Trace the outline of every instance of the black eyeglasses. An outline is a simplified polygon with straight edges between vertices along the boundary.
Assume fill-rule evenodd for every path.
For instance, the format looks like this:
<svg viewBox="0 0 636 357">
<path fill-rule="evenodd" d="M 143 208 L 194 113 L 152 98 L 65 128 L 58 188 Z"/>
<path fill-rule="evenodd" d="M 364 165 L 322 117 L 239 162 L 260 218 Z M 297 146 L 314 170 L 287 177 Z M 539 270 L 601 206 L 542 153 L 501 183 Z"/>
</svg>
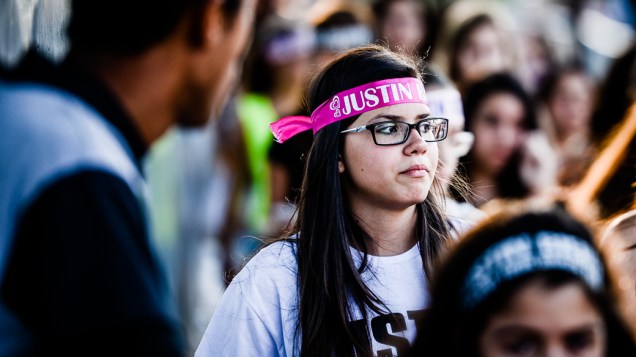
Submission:
<svg viewBox="0 0 636 357">
<path fill-rule="evenodd" d="M 341 133 L 356 133 L 368 130 L 371 132 L 375 144 L 381 146 L 398 145 L 407 141 L 410 135 L 411 129 L 415 129 L 426 142 L 435 142 L 445 140 L 448 130 L 448 119 L 442 118 L 427 118 L 412 124 L 400 121 L 388 121 L 380 122 L 341 131 Z"/>
</svg>

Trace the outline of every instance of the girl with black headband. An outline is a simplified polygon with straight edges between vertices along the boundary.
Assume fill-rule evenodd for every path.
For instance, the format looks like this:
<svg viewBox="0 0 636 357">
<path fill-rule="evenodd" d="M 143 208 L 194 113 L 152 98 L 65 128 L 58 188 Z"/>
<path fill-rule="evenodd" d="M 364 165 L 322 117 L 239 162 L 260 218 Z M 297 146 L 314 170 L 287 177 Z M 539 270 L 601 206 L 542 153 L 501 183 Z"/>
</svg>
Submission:
<svg viewBox="0 0 636 357">
<path fill-rule="evenodd" d="M 603 258 L 596 249 L 591 231 L 560 206 L 543 202 L 532 201 L 507 206 L 504 212 L 494 215 L 467 235 L 439 271 L 432 288 L 432 304 L 421 324 L 418 339 L 411 353 L 412 356 L 480 356 L 484 357 L 507 356 L 636 356 L 636 349 L 630 333 L 616 309 L 612 277 Z"/>
</svg>

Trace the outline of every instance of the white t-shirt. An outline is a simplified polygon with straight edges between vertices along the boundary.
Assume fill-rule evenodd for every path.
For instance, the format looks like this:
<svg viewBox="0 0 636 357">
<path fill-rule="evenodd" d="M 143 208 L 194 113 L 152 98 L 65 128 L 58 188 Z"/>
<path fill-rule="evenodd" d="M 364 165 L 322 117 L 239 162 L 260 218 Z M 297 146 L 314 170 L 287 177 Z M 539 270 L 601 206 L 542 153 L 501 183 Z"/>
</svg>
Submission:
<svg viewBox="0 0 636 357">
<path fill-rule="evenodd" d="M 196 353 L 195 357 L 212 356 L 294 356 L 299 354 L 299 336 L 295 337 L 298 319 L 297 263 L 295 253 L 295 242 L 277 242 L 265 248 L 254 257 L 234 279 L 224 294 L 212 317 Z M 416 334 L 415 320 L 429 304 L 429 292 L 418 245 L 399 255 L 386 257 L 368 256 L 368 267 L 362 274 L 363 281 L 386 305 L 391 312 L 380 316 L 370 311 L 368 324 L 373 346 L 374 355 L 381 356 L 399 355 L 396 346 L 405 348 L 414 341 Z M 361 262 L 361 253 L 352 249 L 352 254 L 356 263 Z"/>
</svg>

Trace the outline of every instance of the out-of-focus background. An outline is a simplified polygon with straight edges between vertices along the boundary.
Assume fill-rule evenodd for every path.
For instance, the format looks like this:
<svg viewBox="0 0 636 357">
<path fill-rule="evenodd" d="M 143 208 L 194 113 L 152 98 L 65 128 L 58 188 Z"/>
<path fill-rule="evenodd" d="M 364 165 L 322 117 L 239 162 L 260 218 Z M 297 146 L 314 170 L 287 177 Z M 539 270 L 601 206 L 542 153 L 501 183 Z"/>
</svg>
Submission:
<svg viewBox="0 0 636 357">
<path fill-rule="evenodd" d="M 329 59 L 350 48 L 369 43 L 382 43 L 396 50 L 426 58 L 427 84 L 442 79 L 461 93 L 466 117 L 466 130 L 474 133 L 474 144 L 460 166 L 473 192 L 462 199 L 485 211 L 498 198 L 531 196 L 556 187 L 569 189 L 579 183 L 636 97 L 636 0 L 491 0 L 260 0 L 251 48 L 246 58 L 241 83 L 221 118 L 202 130 L 173 128 L 153 146 L 146 160 L 146 175 L 151 186 L 155 235 L 164 259 L 192 352 L 197 345 L 231 274 L 261 245 L 264 238 L 275 237 L 292 218 L 302 179 L 303 159 L 311 144 L 311 132 L 281 144 L 275 143 L 267 125 L 285 115 L 304 114 L 303 97 L 308 79 Z M 63 31 L 68 18 L 69 0 L 0 0 L 0 64 L 8 69 L 32 46 L 53 60 L 61 62 L 68 48 Z M 603 219 L 629 209 L 634 199 L 635 162 L 633 139 L 615 171 L 611 172 L 587 211 Z M 477 84 L 489 89 L 487 79 L 497 73 L 504 73 L 520 84 L 535 112 L 532 120 L 508 112 L 516 106 L 497 96 L 480 95 L 473 90 Z M 507 170 L 513 170 L 518 182 L 504 180 Z"/>
</svg>

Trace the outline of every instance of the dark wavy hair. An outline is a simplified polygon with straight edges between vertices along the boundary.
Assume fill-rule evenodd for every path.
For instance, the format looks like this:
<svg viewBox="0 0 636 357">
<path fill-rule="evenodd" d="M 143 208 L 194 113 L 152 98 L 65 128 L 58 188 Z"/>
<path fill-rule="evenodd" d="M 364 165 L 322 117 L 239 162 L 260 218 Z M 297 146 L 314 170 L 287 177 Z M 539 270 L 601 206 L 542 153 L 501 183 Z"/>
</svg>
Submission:
<svg viewBox="0 0 636 357">
<path fill-rule="evenodd" d="M 349 325 L 355 308 L 359 309 L 365 320 L 370 312 L 383 313 L 387 310 L 383 303 L 362 281 L 361 274 L 366 269 L 368 235 L 356 222 L 345 194 L 344 180 L 338 170 L 338 158 L 343 152 L 344 140 L 340 132 L 357 118 L 353 117 L 325 126 L 315 135 L 313 144 L 306 160 L 305 174 L 298 205 L 297 219 L 286 236 L 297 234 L 297 238 L 288 239 L 297 245 L 299 303 L 298 310 L 299 319 L 296 334 L 303 357 L 332 355 L 343 356 L 372 356 L 369 333 L 367 329 L 361 332 Z M 345 52 L 324 67 L 312 80 L 308 92 L 308 107 L 309 113 L 337 93 L 363 84 L 385 79 L 405 77 L 422 78 L 422 67 L 420 63 L 403 55 L 394 53 L 381 46 L 370 45 Z M 424 202 L 417 204 L 417 221 L 414 233 L 418 241 L 426 275 L 429 279 L 432 266 L 444 251 L 450 238 L 448 225 L 440 209 L 441 185 L 434 179 L 434 184 Z M 357 266 L 352 259 L 350 246 L 364 253 L 361 266 Z"/>
<path fill-rule="evenodd" d="M 589 227 L 576 218 L 559 203 L 530 201 L 518 201 L 513 204 L 509 204 L 467 234 L 440 268 L 432 284 L 431 290 L 432 302 L 418 328 L 418 337 L 409 355 L 414 356 L 479 356 L 478 341 L 490 317 L 504 309 L 514 294 L 530 283 L 539 280 L 549 289 L 554 289 L 570 283 L 575 283 L 582 287 L 590 303 L 598 309 L 606 325 L 608 342 L 605 356 L 626 356 L 636 355 L 636 348 L 626 325 L 619 314 L 616 305 L 614 280 L 602 255 L 600 256 L 604 272 L 604 285 L 601 291 L 594 292 L 578 277 L 565 271 L 557 270 L 536 270 L 519 276 L 499 285 L 490 295 L 472 309 L 463 308 L 464 291 L 463 286 L 468 273 L 475 262 L 487 249 L 509 237 L 521 234 L 533 234 L 540 231 L 560 232 L 573 235 L 595 247 L 594 234 Z"/>
</svg>

